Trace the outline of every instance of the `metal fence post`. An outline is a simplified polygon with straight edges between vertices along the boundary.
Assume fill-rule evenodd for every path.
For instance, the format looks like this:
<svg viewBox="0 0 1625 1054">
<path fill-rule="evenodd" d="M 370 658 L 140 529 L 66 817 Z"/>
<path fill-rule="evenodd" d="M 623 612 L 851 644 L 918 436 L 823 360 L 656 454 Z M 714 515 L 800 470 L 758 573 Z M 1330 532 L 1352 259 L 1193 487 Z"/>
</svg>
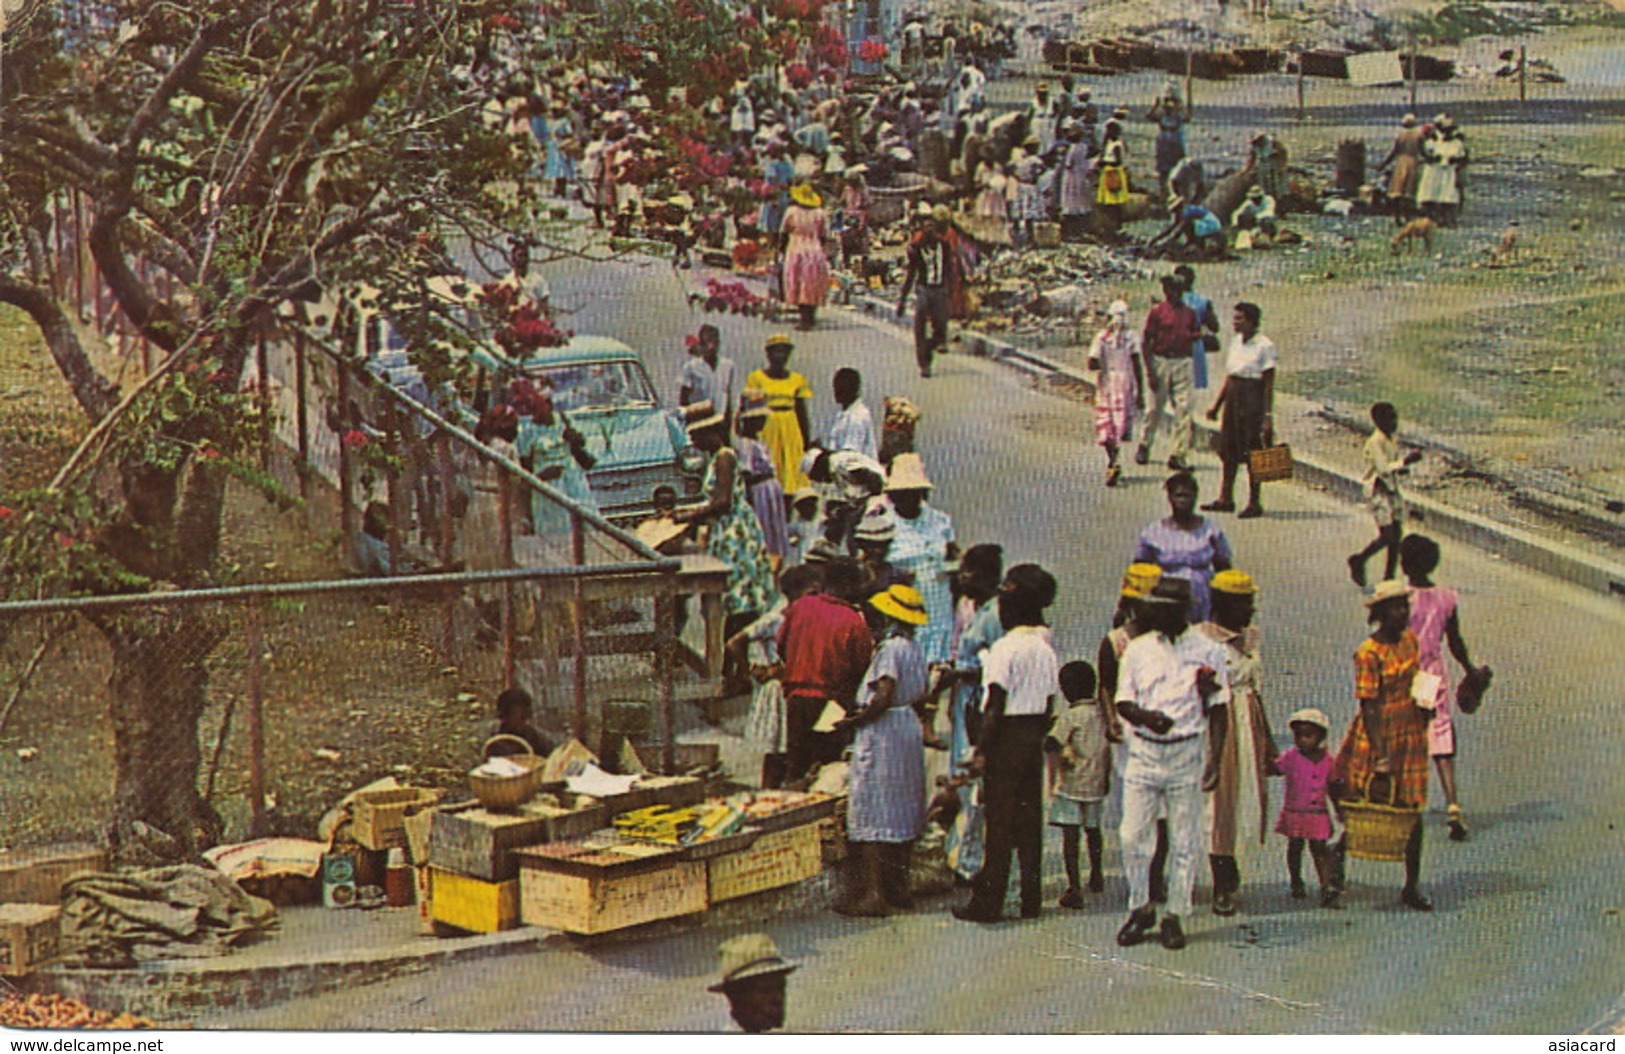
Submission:
<svg viewBox="0 0 1625 1054">
<path fill-rule="evenodd" d="M 437 431 L 434 440 L 441 498 L 440 504 L 439 557 L 442 568 L 451 568 L 455 558 L 455 531 L 452 512 L 457 488 L 457 483 L 449 436 L 444 431 Z M 456 663 L 455 616 L 458 592 L 449 586 L 444 595 L 442 618 L 441 641 L 442 657 L 449 663 Z"/>
<path fill-rule="evenodd" d="M 585 741 L 587 710 L 587 676 L 586 633 L 583 578 L 579 573 L 571 578 L 572 599 L 571 603 L 574 659 L 573 680 L 574 695 L 573 733 L 578 740 Z M 585 567 L 585 543 L 582 519 L 577 511 L 571 509 L 571 561 L 579 571 Z"/>
<path fill-rule="evenodd" d="M 675 571 L 669 569 L 662 573 L 656 596 L 655 659 L 658 680 L 661 729 L 661 772 L 673 775 L 676 767 L 675 758 L 674 678 L 675 674 L 675 619 L 674 612 L 676 588 Z"/>
<path fill-rule="evenodd" d="M 273 437 L 267 323 L 263 316 L 257 326 L 256 363 L 258 374 L 258 388 L 256 399 L 261 417 L 260 422 L 260 463 L 263 471 L 269 471 L 271 466 L 271 446 Z M 144 364 L 147 357 L 147 342 L 143 334 L 142 345 Z"/>
<path fill-rule="evenodd" d="M 257 597 L 249 602 L 247 614 L 247 636 L 248 666 L 247 675 L 249 752 L 250 835 L 255 838 L 264 837 L 269 831 L 265 804 L 266 796 L 265 746 L 263 707 L 264 601 Z"/>
<path fill-rule="evenodd" d="M 303 329 L 300 325 L 293 333 L 293 353 L 298 466 L 297 471 L 301 500 L 309 501 L 310 454 L 306 349 Z"/>
<path fill-rule="evenodd" d="M 349 366 L 341 361 L 336 364 L 337 418 L 339 422 L 340 440 L 338 447 L 339 465 L 339 493 L 341 533 L 343 537 L 345 565 L 353 569 L 356 565 L 354 537 L 355 526 L 352 499 L 354 487 L 354 460 L 349 447 L 343 440 L 348 431 L 355 423 L 349 420 L 350 388 Z"/>
<path fill-rule="evenodd" d="M 515 684 L 516 659 L 514 582 L 506 579 L 501 586 L 501 630 L 503 654 L 503 681 L 506 688 Z M 498 468 L 498 490 L 501 563 L 504 569 L 514 568 L 513 483 L 506 468 Z"/>
</svg>

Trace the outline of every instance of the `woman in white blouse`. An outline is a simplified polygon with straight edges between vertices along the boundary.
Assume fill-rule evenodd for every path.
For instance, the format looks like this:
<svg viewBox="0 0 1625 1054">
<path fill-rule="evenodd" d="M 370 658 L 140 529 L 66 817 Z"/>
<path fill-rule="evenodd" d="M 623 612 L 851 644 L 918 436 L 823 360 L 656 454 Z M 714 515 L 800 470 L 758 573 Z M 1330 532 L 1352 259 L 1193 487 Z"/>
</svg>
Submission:
<svg viewBox="0 0 1625 1054">
<path fill-rule="evenodd" d="M 1259 332 L 1261 309 L 1255 304 L 1241 301 L 1233 310 L 1234 337 L 1227 352 L 1225 378 L 1217 398 L 1206 416 L 1213 421 L 1223 412 L 1219 448 L 1222 465 L 1221 492 L 1216 500 L 1201 507 L 1206 512 L 1229 512 L 1235 509 L 1233 497 L 1238 467 L 1247 460 L 1250 451 L 1261 449 L 1273 442 L 1273 390 L 1278 356 L 1274 343 Z M 1264 515 L 1260 500 L 1260 483 L 1252 478 L 1249 466 L 1249 500 L 1239 518 L 1252 518 Z"/>
</svg>

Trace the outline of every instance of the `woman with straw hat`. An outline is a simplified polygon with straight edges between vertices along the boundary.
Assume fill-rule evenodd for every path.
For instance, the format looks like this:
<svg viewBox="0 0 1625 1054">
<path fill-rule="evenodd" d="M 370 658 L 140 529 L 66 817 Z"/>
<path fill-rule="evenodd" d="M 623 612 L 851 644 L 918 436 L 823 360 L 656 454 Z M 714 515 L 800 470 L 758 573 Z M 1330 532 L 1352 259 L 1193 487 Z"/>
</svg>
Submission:
<svg viewBox="0 0 1625 1054">
<path fill-rule="evenodd" d="M 1238 908 L 1234 898 L 1242 880 L 1236 860 L 1238 844 L 1254 835 L 1261 846 L 1267 839 L 1268 803 L 1267 781 L 1277 752 L 1260 692 L 1261 670 L 1258 629 L 1253 623 L 1258 586 L 1248 573 L 1232 569 L 1217 573 L 1210 583 L 1212 602 L 1210 619 L 1198 625 L 1197 630 L 1224 649 L 1232 696 L 1219 747 L 1219 785 L 1208 797 L 1209 853 L 1213 879 L 1213 912 L 1221 916 L 1233 915 Z"/>
<path fill-rule="evenodd" d="M 675 522 L 708 524 L 707 552 L 729 567 L 723 599 L 725 638 L 733 636 L 771 606 L 777 593 L 761 528 L 747 498 L 745 478 L 735 451 L 726 445 L 726 418 L 709 403 L 698 403 L 684 409 L 688 416 L 687 429 L 691 442 L 711 456 L 703 487 L 707 499 L 704 505 L 675 512 L 672 517 Z M 728 688 L 740 688 L 743 682 L 742 672 L 725 668 L 724 675 Z"/>
<path fill-rule="evenodd" d="M 736 427 L 735 447 L 746 481 L 749 500 L 759 522 L 769 554 L 781 565 L 789 551 L 789 543 L 785 492 L 776 475 L 776 467 L 768 447 L 759 437 L 771 415 L 766 393 L 758 389 L 746 389 L 742 394 Z"/>
<path fill-rule="evenodd" d="M 1373 780 L 1390 784 L 1393 803 L 1402 808 L 1425 808 L 1429 777 L 1429 732 L 1433 711 L 1421 708 L 1413 698 L 1413 682 L 1419 670 L 1420 650 L 1418 638 L 1409 628 L 1411 589 L 1402 581 L 1391 579 L 1379 582 L 1364 600 L 1374 630 L 1355 652 L 1355 691 L 1359 711 L 1348 729 L 1333 766 L 1332 787 L 1336 798 L 1364 797 L 1371 793 Z M 1405 880 L 1400 902 L 1417 911 L 1432 911 L 1432 903 L 1418 888 L 1424 825 L 1415 823 L 1405 849 Z"/>
<path fill-rule="evenodd" d="M 925 471 L 919 454 L 905 452 L 894 457 L 884 488 L 894 512 L 895 532 L 887 559 L 895 568 L 913 576 L 914 585 L 924 599 L 931 622 L 916 636 L 929 664 L 946 663 L 950 658 L 950 642 L 953 619 L 953 599 L 949 581 L 950 565 L 958 553 L 952 522 L 947 513 L 926 503 L 933 486 Z"/>
<path fill-rule="evenodd" d="M 796 306 L 799 312 L 798 330 L 811 330 L 815 324 L 817 307 L 823 303 L 830 287 L 830 271 L 825 245 L 830 240 L 829 219 L 822 207 L 822 198 L 809 183 L 800 183 L 790 191 L 791 202 L 781 226 L 782 272 L 783 297 L 786 303 Z"/>
<path fill-rule="evenodd" d="M 871 627 L 877 631 L 878 643 L 856 698 L 856 707 L 836 725 L 838 730 L 854 729 L 847 822 L 849 843 L 847 888 L 834 909 L 843 914 L 863 916 L 887 915 L 890 909 L 912 907 L 907 868 L 912 844 L 923 829 L 926 797 L 923 726 L 916 709 L 930 693 L 928 666 L 913 633 L 929 621 L 921 595 L 909 586 L 894 585 L 868 598 Z"/>
</svg>

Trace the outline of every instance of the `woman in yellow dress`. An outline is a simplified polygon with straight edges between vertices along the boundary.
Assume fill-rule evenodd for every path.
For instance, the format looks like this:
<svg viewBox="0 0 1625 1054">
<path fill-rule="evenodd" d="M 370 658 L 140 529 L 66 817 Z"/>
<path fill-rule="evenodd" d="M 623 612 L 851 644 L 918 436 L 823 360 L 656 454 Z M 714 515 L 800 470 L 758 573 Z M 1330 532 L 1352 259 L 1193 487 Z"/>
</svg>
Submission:
<svg viewBox="0 0 1625 1054">
<path fill-rule="evenodd" d="M 767 397 L 770 415 L 759 437 L 771 454 L 779 481 L 786 493 L 792 493 L 809 484 L 800 466 L 809 432 L 807 404 L 813 392 L 804 376 L 788 369 L 788 361 L 794 346 L 788 336 L 779 334 L 768 338 L 765 350 L 768 366 L 754 371 L 746 379 L 746 387 L 761 390 Z"/>
</svg>

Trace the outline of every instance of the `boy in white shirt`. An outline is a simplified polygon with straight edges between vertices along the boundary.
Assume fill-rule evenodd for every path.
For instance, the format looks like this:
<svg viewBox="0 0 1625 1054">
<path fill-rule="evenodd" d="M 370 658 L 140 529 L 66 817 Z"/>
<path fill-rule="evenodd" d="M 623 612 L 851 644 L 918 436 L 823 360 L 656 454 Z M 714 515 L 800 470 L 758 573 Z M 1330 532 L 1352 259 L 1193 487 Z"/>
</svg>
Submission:
<svg viewBox="0 0 1625 1054">
<path fill-rule="evenodd" d="M 878 442 L 871 412 L 860 397 L 862 380 L 858 371 L 849 367 L 842 367 L 835 373 L 832 385 L 834 398 L 841 408 L 832 420 L 829 432 L 829 450 L 852 450 L 863 454 L 872 459 L 878 459 Z"/>
</svg>

